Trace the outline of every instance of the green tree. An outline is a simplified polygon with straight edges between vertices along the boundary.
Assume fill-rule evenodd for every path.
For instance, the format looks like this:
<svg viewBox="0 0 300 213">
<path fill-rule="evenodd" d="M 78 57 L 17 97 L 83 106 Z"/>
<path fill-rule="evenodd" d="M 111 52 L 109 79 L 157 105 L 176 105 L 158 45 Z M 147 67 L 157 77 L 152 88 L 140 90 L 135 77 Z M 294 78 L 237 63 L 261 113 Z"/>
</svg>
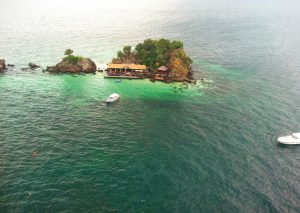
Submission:
<svg viewBox="0 0 300 213">
<path fill-rule="evenodd" d="M 64 55 L 66 56 L 63 59 L 63 61 L 68 63 L 70 64 L 74 64 L 74 65 L 78 63 L 78 62 L 83 60 L 83 57 L 81 56 L 76 56 L 72 55 L 74 51 L 70 49 L 66 49 Z"/>
<path fill-rule="evenodd" d="M 68 56 L 72 55 L 74 51 L 72 49 L 69 49 L 65 50 L 65 51 L 64 55 Z"/>
<path fill-rule="evenodd" d="M 124 46 L 123 48 L 123 52 L 124 56 L 128 57 L 131 53 L 131 46 Z"/>
<path fill-rule="evenodd" d="M 118 51 L 117 53 L 117 57 L 120 59 L 121 59 L 125 56 L 124 55 L 122 51 Z"/>
<path fill-rule="evenodd" d="M 183 43 L 180 41 L 173 41 L 171 45 L 172 47 L 172 49 L 176 49 L 183 48 Z"/>
</svg>

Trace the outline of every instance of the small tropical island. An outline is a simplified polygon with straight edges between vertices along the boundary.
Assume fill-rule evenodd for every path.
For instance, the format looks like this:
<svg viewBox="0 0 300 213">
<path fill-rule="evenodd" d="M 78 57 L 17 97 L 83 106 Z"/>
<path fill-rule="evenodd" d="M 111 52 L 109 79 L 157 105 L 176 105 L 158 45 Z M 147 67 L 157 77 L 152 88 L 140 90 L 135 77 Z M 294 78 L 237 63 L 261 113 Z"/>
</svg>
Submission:
<svg viewBox="0 0 300 213">
<path fill-rule="evenodd" d="M 142 43 L 137 44 L 133 51 L 131 46 L 124 46 L 123 50 L 118 51 L 116 58 L 112 59 L 111 63 L 107 67 L 107 78 L 121 78 L 138 79 L 149 78 L 153 81 L 157 80 L 167 82 L 182 82 L 184 81 L 191 82 L 193 78 L 192 71 L 192 60 L 186 53 L 183 47 L 183 42 L 179 41 L 172 41 L 168 39 L 162 38 L 158 40 L 147 39 Z"/>
<path fill-rule="evenodd" d="M 109 64 L 105 65 L 105 68 L 99 69 L 105 72 L 105 78 L 137 79 L 149 79 L 154 82 L 156 81 L 171 82 L 194 82 L 192 70 L 192 59 L 185 53 L 183 42 L 177 40 L 173 41 L 163 38 L 157 40 L 153 39 L 147 39 L 142 43 L 137 44 L 134 49 L 130 46 L 124 46 L 122 50 L 118 51 L 116 58 L 113 58 Z M 48 66 L 45 71 L 52 73 L 69 73 L 73 74 L 78 73 L 95 73 L 97 69 L 96 63 L 89 58 L 73 55 L 74 52 L 71 48 L 64 51 L 64 56 L 61 61 L 54 66 Z M 6 70 L 5 59 L 0 60 L 0 72 Z M 41 67 L 33 63 L 29 63 L 28 65 L 31 70 L 34 70 Z M 29 68 L 22 68 L 25 70 Z"/>
<path fill-rule="evenodd" d="M 63 60 L 54 66 L 48 67 L 45 70 L 51 73 L 95 73 L 97 69 L 95 62 L 94 62 L 89 58 L 85 58 L 81 56 L 74 56 L 73 54 L 73 50 L 69 49 L 67 49 L 64 54 L 66 56 L 62 59 Z"/>
</svg>

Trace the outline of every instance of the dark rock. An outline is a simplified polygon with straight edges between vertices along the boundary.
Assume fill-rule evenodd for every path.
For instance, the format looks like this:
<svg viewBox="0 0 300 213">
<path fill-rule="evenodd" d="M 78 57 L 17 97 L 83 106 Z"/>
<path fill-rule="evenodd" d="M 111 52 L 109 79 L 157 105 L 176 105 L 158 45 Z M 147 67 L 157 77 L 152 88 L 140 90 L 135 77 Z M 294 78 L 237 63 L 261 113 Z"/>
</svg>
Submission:
<svg viewBox="0 0 300 213">
<path fill-rule="evenodd" d="M 79 62 L 79 66 L 83 67 L 82 68 L 82 72 L 87 73 L 91 73 L 96 72 L 97 68 L 95 63 L 89 58 L 85 58 Z"/>
<path fill-rule="evenodd" d="M 70 73 L 92 73 L 96 72 L 97 68 L 95 63 L 89 58 L 83 58 L 80 60 L 75 64 L 70 63 L 65 61 L 63 61 L 59 63 L 55 66 L 47 67 L 47 69 L 45 69 L 49 72 L 53 72 Z"/>
<path fill-rule="evenodd" d="M 6 69 L 5 60 L 4 59 L 0 59 L 0 72 L 5 70 Z"/>
<path fill-rule="evenodd" d="M 46 71 L 51 72 L 58 72 L 58 71 L 55 66 L 47 66 L 46 69 Z"/>
<path fill-rule="evenodd" d="M 16 65 L 12 64 L 9 64 L 6 66 L 10 67 L 14 67 Z"/>
<path fill-rule="evenodd" d="M 33 63 L 29 63 L 28 66 L 32 69 L 36 69 L 41 67 Z"/>
<path fill-rule="evenodd" d="M 74 73 L 78 73 L 82 71 L 82 67 L 77 65 L 76 63 L 76 65 L 67 63 L 68 62 L 62 62 L 58 63 L 55 67 L 55 69 L 59 72 L 65 72 Z"/>
</svg>

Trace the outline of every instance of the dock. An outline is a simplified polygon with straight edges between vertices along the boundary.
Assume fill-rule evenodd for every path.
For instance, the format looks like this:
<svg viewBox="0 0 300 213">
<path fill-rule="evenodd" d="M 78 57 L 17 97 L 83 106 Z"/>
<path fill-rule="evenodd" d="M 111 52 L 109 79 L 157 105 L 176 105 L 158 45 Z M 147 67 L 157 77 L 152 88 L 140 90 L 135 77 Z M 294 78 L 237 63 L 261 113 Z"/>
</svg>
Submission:
<svg viewBox="0 0 300 213">
<path fill-rule="evenodd" d="M 145 79 L 143 77 L 133 76 L 113 76 L 105 75 L 104 78 L 120 79 Z"/>
</svg>

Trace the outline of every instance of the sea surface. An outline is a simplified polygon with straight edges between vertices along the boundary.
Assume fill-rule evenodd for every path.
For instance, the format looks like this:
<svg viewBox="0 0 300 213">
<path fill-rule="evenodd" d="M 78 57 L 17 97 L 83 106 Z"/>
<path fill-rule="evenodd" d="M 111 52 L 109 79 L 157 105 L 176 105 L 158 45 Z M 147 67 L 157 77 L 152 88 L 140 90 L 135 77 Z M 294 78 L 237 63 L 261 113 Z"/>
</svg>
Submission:
<svg viewBox="0 0 300 213">
<path fill-rule="evenodd" d="M 153 0 L 113 0 L 107 1 L 85 0 L 60 1 L 56 0 L 0 0 L 0 57 L 15 66 L 0 76 L 0 212 L 196 212 L 300 212 L 300 146 L 281 146 L 275 141 L 278 136 L 300 131 L 300 2 L 296 0 Z M 133 45 L 146 39 L 162 37 L 182 40 L 188 53 L 194 60 L 193 69 L 197 78 L 206 78 L 195 85 L 153 83 L 147 80 L 124 80 L 120 82 L 104 79 L 102 73 L 82 75 L 52 75 L 41 70 L 22 70 L 30 61 L 44 67 L 60 62 L 65 49 L 71 48 L 78 54 L 92 58 L 98 64 L 106 63 L 125 45 Z M 121 95 L 120 102 L 110 105 L 103 104 L 104 99 L 114 91 Z"/>
</svg>

